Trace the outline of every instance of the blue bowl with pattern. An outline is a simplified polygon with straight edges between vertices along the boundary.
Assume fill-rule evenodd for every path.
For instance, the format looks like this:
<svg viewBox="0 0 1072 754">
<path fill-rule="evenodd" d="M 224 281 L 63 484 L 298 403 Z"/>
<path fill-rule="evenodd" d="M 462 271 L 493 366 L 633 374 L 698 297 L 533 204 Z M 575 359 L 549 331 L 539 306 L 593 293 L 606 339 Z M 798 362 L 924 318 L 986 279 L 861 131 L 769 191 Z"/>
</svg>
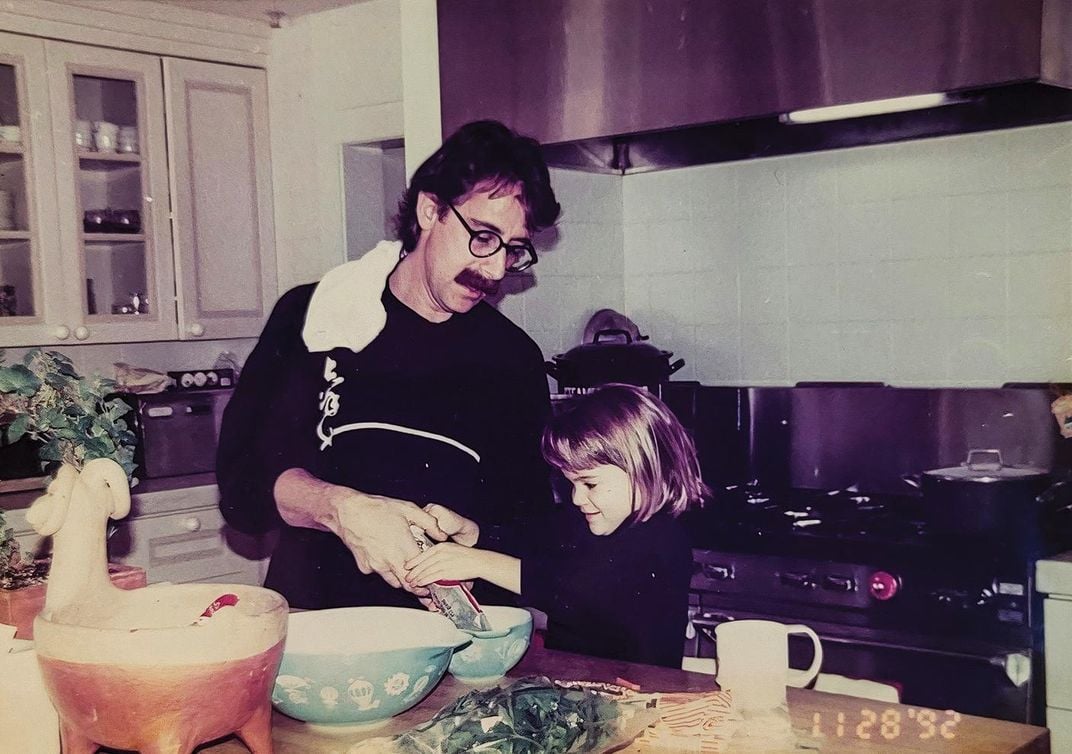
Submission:
<svg viewBox="0 0 1072 754">
<path fill-rule="evenodd" d="M 465 630 L 472 638 L 472 642 L 456 650 L 449 666 L 449 672 L 460 681 L 472 684 L 482 684 L 496 681 L 502 677 L 519 662 L 529 647 L 533 626 L 532 615 L 526 609 L 507 606 L 482 606 L 492 630 L 481 632 Z"/>
<path fill-rule="evenodd" d="M 307 723 L 336 730 L 379 726 L 417 704 L 429 694 L 445 673 L 456 648 L 470 641 L 470 636 L 456 628 L 446 617 L 420 609 L 393 607 L 350 607 L 291 613 L 288 618 L 286 643 L 272 694 L 272 704 L 285 715 Z"/>
</svg>

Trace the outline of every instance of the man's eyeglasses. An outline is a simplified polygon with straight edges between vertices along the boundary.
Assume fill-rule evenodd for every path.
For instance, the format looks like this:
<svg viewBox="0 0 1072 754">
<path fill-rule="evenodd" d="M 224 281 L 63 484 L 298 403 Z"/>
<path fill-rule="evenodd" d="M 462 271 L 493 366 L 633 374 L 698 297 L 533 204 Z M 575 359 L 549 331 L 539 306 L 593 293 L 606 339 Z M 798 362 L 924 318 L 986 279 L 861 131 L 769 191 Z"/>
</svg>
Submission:
<svg viewBox="0 0 1072 754">
<path fill-rule="evenodd" d="M 469 245 L 469 250 L 472 255 L 479 258 L 491 257 L 504 247 L 506 251 L 506 271 L 511 272 L 522 272 L 538 262 L 536 253 L 532 245 L 526 242 L 515 244 L 508 243 L 496 232 L 486 229 L 477 230 L 470 227 L 463 217 L 453 205 L 448 202 L 449 206 L 470 236 Z"/>
</svg>

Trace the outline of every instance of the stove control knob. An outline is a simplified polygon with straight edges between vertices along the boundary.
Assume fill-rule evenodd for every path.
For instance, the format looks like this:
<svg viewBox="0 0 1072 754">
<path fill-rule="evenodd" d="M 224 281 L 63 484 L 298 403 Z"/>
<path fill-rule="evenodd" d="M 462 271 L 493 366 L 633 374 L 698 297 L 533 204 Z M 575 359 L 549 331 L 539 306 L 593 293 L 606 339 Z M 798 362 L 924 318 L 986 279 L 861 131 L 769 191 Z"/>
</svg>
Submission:
<svg viewBox="0 0 1072 754">
<path fill-rule="evenodd" d="M 708 578 L 718 581 L 726 581 L 734 578 L 734 570 L 732 565 L 712 564 L 704 564 L 701 568 L 702 574 Z"/>
<path fill-rule="evenodd" d="M 939 606 L 964 610 L 974 607 L 973 601 L 969 596 L 968 592 L 963 590 L 951 589 L 938 589 L 929 593 L 931 597 Z"/>
<path fill-rule="evenodd" d="M 851 592 L 855 590 L 856 586 L 853 578 L 849 576 L 831 575 L 827 575 L 823 577 L 822 585 L 823 589 L 830 591 L 841 592 Z"/>
<path fill-rule="evenodd" d="M 886 601 L 893 598 L 900 590 L 900 580 L 894 575 L 885 571 L 877 571 L 871 575 L 868 587 L 870 595 L 874 598 L 881 601 Z"/>
<path fill-rule="evenodd" d="M 784 572 L 779 575 L 780 582 L 784 585 L 800 589 L 814 589 L 816 586 L 816 582 L 811 574 L 796 572 Z"/>
</svg>

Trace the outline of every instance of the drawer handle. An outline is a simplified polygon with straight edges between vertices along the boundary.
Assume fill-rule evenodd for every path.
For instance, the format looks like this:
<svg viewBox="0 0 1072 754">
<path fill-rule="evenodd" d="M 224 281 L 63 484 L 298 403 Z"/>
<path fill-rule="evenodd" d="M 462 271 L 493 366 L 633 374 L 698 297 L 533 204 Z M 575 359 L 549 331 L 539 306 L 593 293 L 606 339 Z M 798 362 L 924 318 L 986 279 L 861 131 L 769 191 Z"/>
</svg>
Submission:
<svg viewBox="0 0 1072 754">
<path fill-rule="evenodd" d="M 183 519 L 183 528 L 190 532 L 195 532 L 200 530 L 202 526 L 201 520 L 196 515 Z"/>
</svg>

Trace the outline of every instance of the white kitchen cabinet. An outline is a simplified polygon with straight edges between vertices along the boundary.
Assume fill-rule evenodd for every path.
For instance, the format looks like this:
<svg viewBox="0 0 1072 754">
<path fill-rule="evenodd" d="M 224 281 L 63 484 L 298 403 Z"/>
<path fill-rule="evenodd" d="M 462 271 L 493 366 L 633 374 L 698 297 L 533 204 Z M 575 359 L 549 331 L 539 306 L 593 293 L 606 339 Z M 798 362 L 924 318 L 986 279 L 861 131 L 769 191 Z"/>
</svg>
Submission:
<svg viewBox="0 0 1072 754">
<path fill-rule="evenodd" d="M 1051 754 L 1072 754 L 1072 551 L 1037 563 L 1036 589 L 1045 595 L 1043 617 L 1045 652 L 1046 699 L 1047 708 L 1046 723 L 1051 732 Z"/>
<path fill-rule="evenodd" d="M 108 540 L 109 560 L 144 568 L 149 583 L 168 582 L 178 583 L 207 582 L 261 585 L 266 571 L 268 554 L 266 541 L 242 535 L 226 526 L 218 509 L 218 489 L 213 484 L 186 488 L 137 494 L 133 495 L 130 515 L 118 522 L 114 533 Z M 35 533 L 25 520 L 26 508 L 5 511 L 5 517 L 25 553 L 47 554 L 50 542 Z"/>
<path fill-rule="evenodd" d="M 0 125 L 17 116 L 26 145 L 0 144 L 0 191 L 8 182 L 22 198 L 15 230 L 0 230 L 0 287 L 13 284 L 18 292 L 17 316 L 0 319 L 0 346 L 55 345 L 68 339 L 88 343 L 256 336 L 276 295 L 265 71 L 4 34 L 0 36 Z M 79 120 L 136 128 L 136 146 L 125 151 L 89 149 L 76 142 Z"/>
<path fill-rule="evenodd" d="M 7 204 L 0 217 L 0 291 L 5 295 L 0 310 L 0 338 L 5 342 L 49 342 L 53 335 L 54 324 L 63 320 L 66 304 L 65 297 L 45 294 L 62 288 L 62 263 L 56 218 L 55 175 L 46 71 L 45 44 L 41 39 L 0 33 L 0 125 L 18 127 L 18 133 L 6 132 L 9 137 L 0 142 L 0 195 Z"/>
<path fill-rule="evenodd" d="M 56 153 L 60 240 L 65 257 L 63 295 L 68 307 L 61 326 L 70 327 L 75 340 L 104 342 L 174 338 L 177 330 L 171 302 L 174 290 L 160 59 L 140 54 L 50 41 L 46 44 L 54 148 Z M 138 151 L 130 153 L 76 147 L 75 138 L 77 120 L 137 127 Z M 109 220 L 102 228 L 83 223 L 86 212 L 138 212 L 138 232 L 117 232 L 118 224 Z M 137 309 L 130 303 L 137 296 Z"/>
<path fill-rule="evenodd" d="M 264 249 L 274 250 L 274 232 L 270 209 L 272 192 L 269 154 L 267 83 L 264 71 L 188 60 L 167 59 L 163 60 L 167 121 L 174 132 L 184 137 L 168 140 L 178 287 L 178 320 L 182 337 L 237 337 L 257 334 L 275 299 L 276 285 L 274 255 L 265 256 Z"/>
</svg>

